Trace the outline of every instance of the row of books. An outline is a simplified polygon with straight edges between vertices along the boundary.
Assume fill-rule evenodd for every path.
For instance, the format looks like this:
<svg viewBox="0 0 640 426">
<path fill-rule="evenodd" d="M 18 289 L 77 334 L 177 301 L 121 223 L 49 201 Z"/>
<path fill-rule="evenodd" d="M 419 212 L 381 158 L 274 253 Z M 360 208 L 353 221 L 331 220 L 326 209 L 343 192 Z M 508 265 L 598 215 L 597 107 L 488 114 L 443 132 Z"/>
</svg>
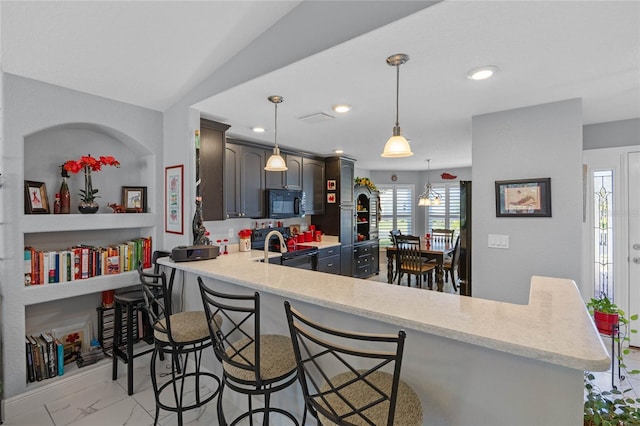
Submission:
<svg viewBox="0 0 640 426">
<path fill-rule="evenodd" d="M 39 335 L 25 335 L 26 353 L 26 360 L 27 382 L 41 381 L 47 379 L 63 375 L 65 362 L 64 346 L 60 341 L 50 333 L 42 333 Z"/>
<path fill-rule="evenodd" d="M 99 247 L 87 245 L 79 245 L 64 250 L 42 251 L 29 246 L 25 247 L 24 254 L 24 282 L 25 286 L 53 283 L 65 282 L 136 270 L 141 263 L 144 268 L 151 268 L 152 244 L 151 236 L 110 245 L 106 247 Z"/>
</svg>

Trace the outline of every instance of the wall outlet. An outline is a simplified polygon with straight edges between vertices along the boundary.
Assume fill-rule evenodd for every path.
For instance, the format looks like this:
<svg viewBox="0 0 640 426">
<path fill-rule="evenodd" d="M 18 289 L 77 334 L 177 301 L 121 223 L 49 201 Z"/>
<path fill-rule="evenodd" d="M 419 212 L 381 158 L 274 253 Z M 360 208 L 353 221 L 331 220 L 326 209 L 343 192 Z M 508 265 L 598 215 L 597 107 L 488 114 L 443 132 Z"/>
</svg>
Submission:
<svg viewBox="0 0 640 426">
<path fill-rule="evenodd" d="M 233 228 L 229 228 L 228 231 L 228 237 L 234 237 L 235 235 L 235 229 Z"/>
<path fill-rule="evenodd" d="M 489 234 L 488 237 L 488 247 L 491 248 L 508 249 L 509 247 L 509 236 L 507 235 Z"/>
</svg>

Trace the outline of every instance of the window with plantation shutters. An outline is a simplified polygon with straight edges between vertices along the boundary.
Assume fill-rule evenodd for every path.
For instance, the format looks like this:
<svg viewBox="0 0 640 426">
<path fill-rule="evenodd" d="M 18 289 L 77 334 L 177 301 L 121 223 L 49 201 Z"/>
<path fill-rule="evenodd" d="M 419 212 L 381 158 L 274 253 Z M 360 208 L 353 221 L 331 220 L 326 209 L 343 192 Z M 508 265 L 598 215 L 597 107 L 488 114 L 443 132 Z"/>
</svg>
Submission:
<svg viewBox="0 0 640 426">
<path fill-rule="evenodd" d="M 387 246 L 391 244 L 389 231 L 394 230 L 401 230 L 402 234 L 414 234 L 414 220 L 415 190 L 414 185 L 379 185 L 381 208 L 381 220 L 379 224 L 379 238 L 381 246 Z"/>
<path fill-rule="evenodd" d="M 429 206 L 427 210 L 428 230 L 435 229 L 456 229 L 459 233 L 460 227 L 460 191 L 459 182 L 454 183 L 436 184 L 431 186 L 441 197 L 441 204 L 438 206 Z"/>
</svg>

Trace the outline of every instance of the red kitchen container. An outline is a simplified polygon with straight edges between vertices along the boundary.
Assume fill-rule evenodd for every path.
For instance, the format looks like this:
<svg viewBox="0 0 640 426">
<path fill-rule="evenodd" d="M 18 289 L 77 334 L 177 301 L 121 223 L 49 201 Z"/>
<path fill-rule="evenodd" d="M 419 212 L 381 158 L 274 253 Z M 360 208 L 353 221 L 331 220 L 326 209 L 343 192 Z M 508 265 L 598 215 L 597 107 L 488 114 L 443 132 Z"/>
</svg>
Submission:
<svg viewBox="0 0 640 426">
<path fill-rule="evenodd" d="M 320 231 L 315 231 L 315 241 L 317 242 L 321 242 L 322 240 L 322 232 Z"/>
<path fill-rule="evenodd" d="M 303 241 L 308 242 L 314 241 L 313 240 L 313 232 L 311 231 L 306 231 L 304 234 L 305 240 Z"/>
<path fill-rule="evenodd" d="M 297 235 L 297 243 L 304 243 L 305 241 L 305 235 L 302 233 L 298 234 Z"/>
</svg>

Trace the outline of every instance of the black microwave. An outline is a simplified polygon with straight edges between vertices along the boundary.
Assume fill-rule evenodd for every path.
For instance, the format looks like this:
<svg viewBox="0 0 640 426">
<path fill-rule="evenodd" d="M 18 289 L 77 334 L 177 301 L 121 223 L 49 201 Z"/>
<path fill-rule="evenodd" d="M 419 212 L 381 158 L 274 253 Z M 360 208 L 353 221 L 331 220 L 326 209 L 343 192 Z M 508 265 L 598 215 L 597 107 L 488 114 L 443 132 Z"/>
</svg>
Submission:
<svg viewBox="0 0 640 426">
<path fill-rule="evenodd" d="M 266 201 L 267 217 L 279 219 L 282 218 L 301 217 L 305 216 L 305 195 L 303 191 L 282 189 L 268 189 L 266 192 Z"/>
</svg>

